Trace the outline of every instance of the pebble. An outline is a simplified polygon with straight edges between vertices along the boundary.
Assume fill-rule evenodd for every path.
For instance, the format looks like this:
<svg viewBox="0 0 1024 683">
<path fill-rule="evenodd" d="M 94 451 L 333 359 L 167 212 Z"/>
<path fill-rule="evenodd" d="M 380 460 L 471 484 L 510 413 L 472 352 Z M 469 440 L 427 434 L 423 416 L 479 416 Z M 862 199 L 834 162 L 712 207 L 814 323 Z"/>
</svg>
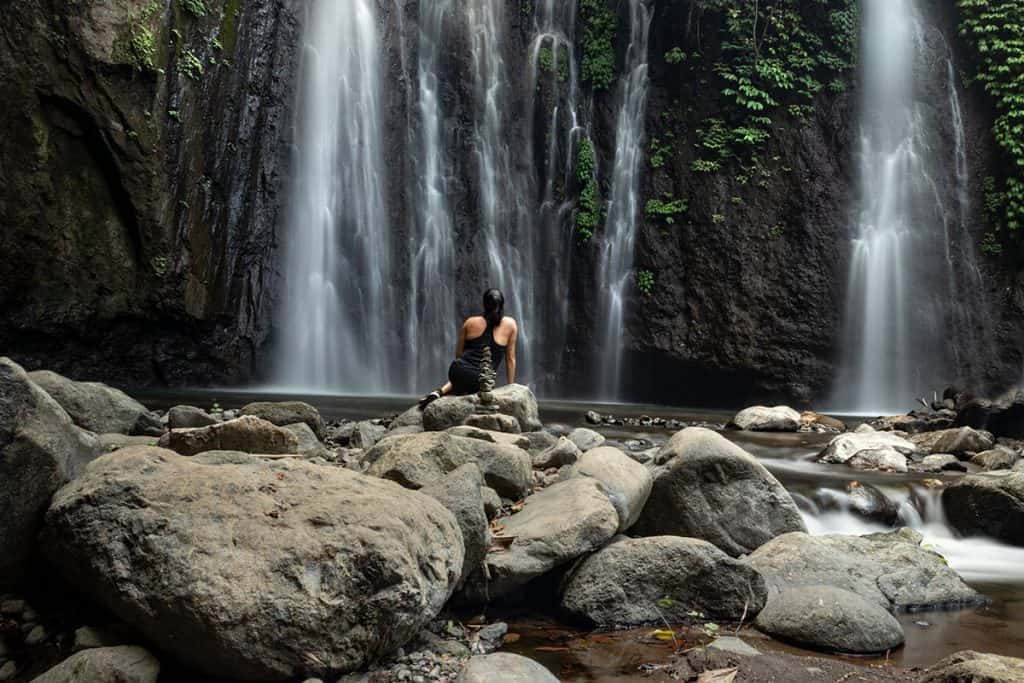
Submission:
<svg viewBox="0 0 1024 683">
<path fill-rule="evenodd" d="M 17 667 L 13 661 L 7 661 L 0 669 L 0 681 L 7 681 L 13 679 L 17 673 Z"/>
<path fill-rule="evenodd" d="M 38 645 L 45 641 L 47 636 L 46 632 L 43 626 L 37 625 L 29 632 L 25 639 L 25 645 L 30 646 Z"/>
</svg>

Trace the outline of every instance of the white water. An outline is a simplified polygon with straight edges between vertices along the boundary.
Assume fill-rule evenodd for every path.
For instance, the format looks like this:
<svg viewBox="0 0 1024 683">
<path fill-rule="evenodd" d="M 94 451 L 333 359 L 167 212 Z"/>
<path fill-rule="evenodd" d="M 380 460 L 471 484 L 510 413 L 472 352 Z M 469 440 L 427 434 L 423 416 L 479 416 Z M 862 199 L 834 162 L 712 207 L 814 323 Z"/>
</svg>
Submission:
<svg viewBox="0 0 1024 683">
<path fill-rule="evenodd" d="M 651 14 L 645 0 L 629 0 L 630 18 L 630 40 L 626 60 L 626 72 L 620 81 L 618 94 L 619 108 L 616 131 L 616 147 L 612 177 L 611 195 L 602 241 L 599 269 L 601 290 L 599 308 L 602 326 L 598 397 L 608 400 L 618 397 L 621 382 L 625 299 L 633 280 L 633 265 L 636 224 L 640 209 L 639 180 L 644 151 L 643 139 L 648 83 L 648 38 Z"/>
<path fill-rule="evenodd" d="M 392 275 L 389 230 L 386 222 L 383 187 L 386 180 L 381 149 L 380 49 L 373 0 L 315 0 L 309 4 L 301 71 L 294 186 L 288 224 L 285 301 L 280 307 L 278 356 L 276 367 L 279 383 L 306 389 L 373 392 L 389 385 L 382 311 L 394 309 L 390 291 Z"/>
</svg>

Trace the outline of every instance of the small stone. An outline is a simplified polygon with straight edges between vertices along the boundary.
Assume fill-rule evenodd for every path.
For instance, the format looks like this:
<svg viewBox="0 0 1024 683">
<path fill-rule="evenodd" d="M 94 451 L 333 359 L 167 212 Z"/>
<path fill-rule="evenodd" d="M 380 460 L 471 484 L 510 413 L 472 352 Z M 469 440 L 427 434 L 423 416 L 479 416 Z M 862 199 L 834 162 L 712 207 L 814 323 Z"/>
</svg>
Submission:
<svg viewBox="0 0 1024 683">
<path fill-rule="evenodd" d="M 41 625 L 37 625 L 29 632 L 25 639 L 25 645 L 30 647 L 38 645 L 46 641 L 47 635 L 45 628 Z"/>
<path fill-rule="evenodd" d="M 585 418 L 586 422 L 590 424 L 595 425 L 601 424 L 602 420 L 601 415 L 595 411 L 592 410 L 585 413 Z"/>
<path fill-rule="evenodd" d="M 17 673 L 17 669 L 16 664 L 12 661 L 7 661 L 0 669 L 0 681 L 8 681 L 14 678 Z"/>
<path fill-rule="evenodd" d="M 728 636 L 726 637 L 720 637 L 713 641 L 708 647 L 724 652 L 745 656 L 753 657 L 762 655 L 759 651 L 745 642 L 741 638 Z"/>
<path fill-rule="evenodd" d="M 920 627 L 925 628 L 930 626 L 930 623 L 926 621 L 914 621 L 915 625 Z"/>
<path fill-rule="evenodd" d="M 7 600 L 0 604 L 0 612 L 5 616 L 14 616 L 22 613 L 25 608 L 25 600 L 13 599 L 11 600 Z"/>
</svg>

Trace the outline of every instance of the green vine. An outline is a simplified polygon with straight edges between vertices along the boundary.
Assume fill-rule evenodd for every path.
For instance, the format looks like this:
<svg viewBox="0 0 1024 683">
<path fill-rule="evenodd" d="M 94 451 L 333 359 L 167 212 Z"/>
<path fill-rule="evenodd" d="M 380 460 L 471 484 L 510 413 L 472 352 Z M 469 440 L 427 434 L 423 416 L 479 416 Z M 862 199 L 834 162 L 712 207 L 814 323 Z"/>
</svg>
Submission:
<svg viewBox="0 0 1024 683">
<path fill-rule="evenodd" d="M 580 138 L 577 148 L 577 160 L 576 167 L 577 177 L 583 188 L 580 195 L 576 220 L 577 233 L 585 240 L 589 240 L 593 235 L 601 220 L 601 212 L 596 177 L 596 159 L 593 144 L 589 138 Z"/>
<path fill-rule="evenodd" d="M 581 0 L 578 9 L 580 21 L 583 28 L 582 37 L 582 53 L 581 78 L 595 90 L 607 90 L 615 79 L 615 55 L 614 42 L 617 29 L 617 18 L 605 0 Z"/>
</svg>

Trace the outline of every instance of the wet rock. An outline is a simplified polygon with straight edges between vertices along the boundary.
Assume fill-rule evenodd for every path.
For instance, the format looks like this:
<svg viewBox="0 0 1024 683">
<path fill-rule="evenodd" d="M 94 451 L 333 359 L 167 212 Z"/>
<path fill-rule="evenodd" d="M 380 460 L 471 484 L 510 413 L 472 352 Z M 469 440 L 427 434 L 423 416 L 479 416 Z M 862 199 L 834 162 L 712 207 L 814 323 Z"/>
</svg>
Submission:
<svg viewBox="0 0 1024 683">
<path fill-rule="evenodd" d="M 298 454 L 299 441 L 295 434 L 282 426 L 276 425 L 257 417 L 248 415 L 226 422 L 221 422 L 208 427 L 172 430 L 160 438 L 158 445 L 183 455 L 189 456 L 206 451 L 216 450 L 237 451 L 262 454 Z"/>
<path fill-rule="evenodd" d="M 970 462 L 984 470 L 988 471 L 1007 470 L 1012 469 L 1019 459 L 1019 456 L 1013 451 L 1009 449 L 1001 447 L 997 447 L 977 454 L 971 458 Z"/>
<path fill-rule="evenodd" d="M 20 366 L 6 358 L 0 356 L 0 587 L 18 584 L 30 568 L 30 560 L 36 548 L 36 538 L 51 498 L 58 488 L 81 472 L 86 464 L 102 454 L 102 446 L 96 436 L 74 425 L 70 417 L 51 396 L 33 382 Z"/>
<path fill-rule="evenodd" d="M 349 437 L 348 446 L 351 448 L 356 448 L 368 450 L 378 443 L 382 437 L 383 438 L 387 431 L 384 427 L 371 421 L 359 421 L 354 427 Z"/>
<path fill-rule="evenodd" d="M 738 637 L 727 636 L 717 638 L 708 645 L 708 648 L 726 653 L 739 655 L 745 657 L 756 657 L 762 655 L 759 651 Z"/>
<path fill-rule="evenodd" d="M 590 477 L 601 483 L 606 494 L 618 513 L 620 519 L 619 532 L 624 532 L 634 525 L 642 512 L 650 494 L 652 486 L 652 478 L 647 468 L 633 460 L 617 448 L 607 447 L 600 447 L 585 452 L 579 459 L 575 468 L 576 475 Z"/>
<path fill-rule="evenodd" d="M 758 629 L 772 636 L 801 646 L 823 651 L 856 654 L 882 653 L 899 647 L 904 641 L 904 632 L 898 621 L 884 608 L 852 592 L 828 586 L 804 586 L 772 596 L 758 616 L 756 622 Z"/>
<path fill-rule="evenodd" d="M 1024 683 L 1024 659 L 1010 657 L 972 651 L 961 651 L 942 660 L 925 671 L 918 683 Z"/>
<path fill-rule="evenodd" d="M 120 646 L 89 649 L 77 653 L 33 680 L 33 683 L 156 683 L 160 670 L 160 664 L 155 657 L 143 648 L 135 646 Z"/>
<path fill-rule="evenodd" d="M 255 416 L 279 427 L 300 422 L 306 423 L 318 438 L 323 438 L 324 428 L 323 420 L 316 408 L 307 403 L 299 401 L 287 401 L 283 402 L 256 402 L 245 405 L 240 412 L 240 416 Z"/>
<path fill-rule="evenodd" d="M 483 478 L 476 463 L 469 463 L 458 468 L 448 475 L 440 482 L 424 487 L 421 492 L 434 498 L 453 514 L 461 531 L 464 550 L 464 562 L 460 578 L 460 583 L 472 572 L 478 569 L 487 553 L 490 540 L 490 531 L 482 494 Z"/>
<path fill-rule="evenodd" d="M 68 414 L 79 427 L 97 433 L 147 433 L 153 422 L 159 427 L 159 422 L 152 417 L 144 406 L 121 391 L 98 382 L 77 382 L 51 371 L 42 370 L 28 373 L 30 379 L 52 397 Z"/>
<path fill-rule="evenodd" d="M 823 431 L 828 432 L 843 433 L 847 431 L 847 425 L 839 419 L 824 415 L 811 411 L 806 411 L 801 414 L 801 420 L 804 427 L 817 428 L 813 431 Z"/>
<path fill-rule="evenodd" d="M 510 415 L 516 418 L 523 433 L 542 429 L 536 398 L 528 387 L 516 383 L 495 389 L 494 393 L 501 414 Z M 479 403 L 479 397 L 475 394 L 459 397 L 447 396 L 432 402 L 423 410 L 423 426 L 428 431 L 440 431 L 462 424 L 470 415 L 474 414 Z"/>
<path fill-rule="evenodd" d="M 788 406 L 777 406 L 773 407 L 759 406 L 754 406 L 745 409 L 736 414 L 728 426 L 745 431 L 794 432 L 799 430 L 802 424 L 801 414 Z"/>
<path fill-rule="evenodd" d="M 296 453 L 300 454 L 307 457 L 317 457 L 332 461 L 333 457 L 329 450 L 316 436 L 307 424 L 303 422 L 293 424 L 282 427 L 293 434 L 297 439 Z"/>
<path fill-rule="evenodd" d="M 787 491 L 755 458 L 717 433 L 703 428 L 687 428 L 675 434 L 660 451 L 657 460 L 667 462 L 663 470 L 656 473 L 651 494 L 633 533 L 642 536 L 674 535 L 705 539 L 730 555 L 736 557 L 750 552 L 777 535 L 805 529 L 800 513 Z"/>
<path fill-rule="evenodd" d="M 871 430 L 842 434 L 832 439 L 828 445 L 818 456 L 818 461 L 833 464 L 846 464 L 859 469 L 880 469 L 884 471 L 908 472 L 907 458 L 918 454 L 918 447 L 913 443 L 895 434 Z"/>
<path fill-rule="evenodd" d="M 956 426 L 967 426 L 987 431 L 997 437 L 1024 438 L 1024 399 L 1020 395 L 1008 396 L 994 401 L 976 399 L 969 401 L 957 411 Z"/>
<path fill-rule="evenodd" d="M 605 437 L 596 431 L 581 427 L 574 429 L 568 434 L 566 438 L 577 446 L 582 453 L 592 449 L 602 446 L 605 442 Z"/>
<path fill-rule="evenodd" d="M 753 552 L 744 560 L 763 575 L 771 593 L 804 586 L 826 585 L 850 591 L 887 609 L 935 609 L 953 605 L 977 604 L 984 601 L 983 597 L 963 582 L 938 554 L 921 547 L 922 536 L 909 528 L 894 532 L 855 536 L 835 535 L 813 536 L 803 533 L 790 533 L 775 538 Z"/>
<path fill-rule="evenodd" d="M 209 426 L 217 423 L 219 420 L 198 407 L 186 405 L 179 405 L 171 408 L 167 414 L 169 429 L 194 428 Z"/>
<path fill-rule="evenodd" d="M 560 437 L 555 445 L 534 456 L 532 460 L 533 466 L 539 468 L 544 469 L 566 465 L 571 465 L 576 462 L 581 454 L 581 452 L 574 442 L 565 437 Z"/>
<path fill-rule="evenodd" d="M 595 425 L 600 425 L 602 422 L 602 418 L 600 414 L 592 410 L 585 413 L 585 420 L 588 424 Z"/>
<path fill-rule="evenodd" d="M 947 487 L 942 494 L 942 503 L 949 523 L 964 535 L 987 535 L 1011 544 L 1024 546 L 1024 472 L 1013 471 L 1009 472 L 984 473 L 965 476 Z"/>
<path fill-rule="evenodd" d="M 821 489 L 814 495 L 814 501 L 818 509 L 827 511 L 845 509 L 865 519 L 889 526 L 897 522 L 899 513 L 898 506 L 893 502 L 880 490 L 872 485 L 859 482 L 849 482 L 846 487 L 845 493 L 840 493 L 827 489 Z"/>
<path fill-rule="evenodd" d="M 914 435 L 909 438 L 914 443 L 926 454 L 940 454 L 947 453 L 955 455 L 963 459 L 969 459 L 968 453 L 982 452 L 990 449 L 996 444 L 993 436 L 989 433 L 975 430 L 969 427 L 960 427 L 954 429 L 950 429 Z"/>
<path fill-rule="evenodd" d="M 477 463 L 487 484 L 501 496 L 518 500 L 526 495 L 530 487 L 531 465 L 529 455 L 522 449 L 442 432 L 425 432 L 420 434 L 385 439 L 367 453 L 365 459 L 370 465 L 368 474 L 393 480 L 409 488 L 417 489 L 441 481 L 446 474 L 468 463 Z"/>
<path fill-rule="evenodd" d="M 469 598 L 476 600 L 497 598 L 517 590 L 529 581 L 600 547 L 617 533 L 620 523 L 619 516 L 599 482 L 589 477 L 574 477 L 553 485 L 527 498 L 522 510 L 502 519 L 503 535 L 514 539 L 507 551 L 489 554 L 485 560 L 486 572 L 479 572 L 470 579 Z"/>
<path fill-rule="evenodd" d="M 405 644 L 435 616 L 451 595 L 463 565 L 462 535 L 453 516 L 434 499 L 382 480 L 294 459 L 241 465 L 208 466 L 160 449 L 136 448 L 99 458 L 83 476 L 56 494 L 41 537 L 44 553 L 69 583 L 139 631 L 147 640 L 201 673 L 235 679 L 275 680 L 355 670 Z"/>
<path fill-rule="evenodd" d="M 528 658 L 509 653 L 497 653 L 472 657 L 454 683 L 557 683 L 558 679 L 542 665 Z"/>
<path fill-rule="evenodd" d="M 966 471 L 966 466 L 955 456 L 951 454 L 934 454 L 925 457 L 920 464 L 919 468 L 923 471 L 928 472 L 955 471 Z"/>
<path fill-rule="evenodd" d="M 673 623 L 685 621 L 691 611 L 701 612 L 710 618 L 738 621 L 745 613 L 749 618 L 756 615 L 764 605 L 767 593 L 763 579 L 755 570 L 728 556 L 707 541 L 671 536 L 633 539 L 623 538 L 615 541 L 580 563 L 567 580 L 561 603 L 562 609 L 573 616 L 601 626 L 636 625 L 659 622 L 664 618 Z"/>
<path fill-rule="evenodd" d="M 875 429 L 881 431 L 896 431 L 913 434 L 946 429 L 954 426 L 955 413 L 945 412 L 930 412 L 914 411 L 909 414 L 879 418 L 868 423 Z"/>
</svg>

